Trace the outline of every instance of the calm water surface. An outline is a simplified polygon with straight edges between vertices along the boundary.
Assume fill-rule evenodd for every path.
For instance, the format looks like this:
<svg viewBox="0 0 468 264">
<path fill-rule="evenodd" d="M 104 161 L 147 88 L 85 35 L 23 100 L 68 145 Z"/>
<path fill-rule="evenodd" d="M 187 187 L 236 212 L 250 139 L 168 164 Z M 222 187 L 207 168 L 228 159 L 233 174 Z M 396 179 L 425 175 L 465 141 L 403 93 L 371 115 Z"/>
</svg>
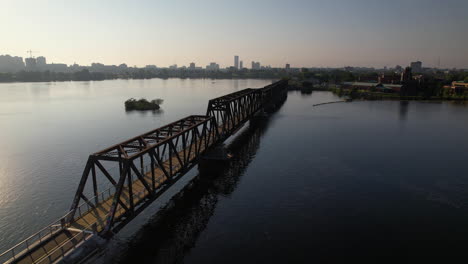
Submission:
<svg viewBox="0 0 468 264">
<path fill-rule="evenodd" d="M 94 82 L 18 83 L 0 84 L 0 250 L 3 251 L 62 216 L 70 206 L 88 155 L 116 143 L 192 114 L 206 114 L 208 99 L 246 88 L 257 88 L 270 84 L 271 80 L 227 80 L 153 79 L 151 80 L 118 80 Z M 157 98 L 165 99 L 160 112 L 125 112 L 124 101 L 132 97 L 152 99 Z"/>
<path fill-rule="evenodd" d="M 313 104 L 338 100 L 329 92 L 315 92 L 310 95 L 289 92 L 287 101 L 278 111 L 244 128 L 227 145 L 234 158 L 221 172 L 206 174 L 193 170 L 174 188 L 180 188 L 193 178 L 193 186 L 155 217 L 155 212 L 165 204 L 156 202 L 111 241 L 112 246 L 97 261 L 113 263 L 184 263 L 294 262 L 307 263 L 367 255 L 372 259 L 400 255 L 428 258 L 434 255 L 464 255 L 468 244 L 468 136 L 468 107 L 449 103 L 397 102 L 359 102 L 331 104 L 314 107 Z M 147 80 L 143 81 L 113 81 L 82 83 L 30 84 L 9 84 L 0 86 L 0 123 L 2 134 L 0 149 L 0 239 L 2 246 L 10 244 L 58 217 L 68 208 L 88 154 L 114 143 L 192 113 L 204 113 L 209 98 L 248 87 L 261 87 L 271 81 L 199 80 Z M 121 105 L 126 98 L 143 97 L 165 99 L 162 113 L 125 113 Z"/>
<path fill-rule="evenodd" d="M 199 182 L 159 218 L 152 219 L 134 236 L 127 239 L 121 263 L 269 263 L 320 263 L 339 260 L 381 260 L 393 257 L 399 261 L 407 259 L 430 260 L 436 255 L 449 257 L 464 256 L 468 245 L 468 154 L 468 110 L 466 106 L 446 103 L 400 102 L 358 102 L 333 104 L 312 107 L 316 103 L 338 100 L 331 93 L 315 91 L 311 96 L 291 92 L 282 108 L 262 123 L 246 130 L 230 146 L 236 159 L 213 179 Z"/>
</svg>

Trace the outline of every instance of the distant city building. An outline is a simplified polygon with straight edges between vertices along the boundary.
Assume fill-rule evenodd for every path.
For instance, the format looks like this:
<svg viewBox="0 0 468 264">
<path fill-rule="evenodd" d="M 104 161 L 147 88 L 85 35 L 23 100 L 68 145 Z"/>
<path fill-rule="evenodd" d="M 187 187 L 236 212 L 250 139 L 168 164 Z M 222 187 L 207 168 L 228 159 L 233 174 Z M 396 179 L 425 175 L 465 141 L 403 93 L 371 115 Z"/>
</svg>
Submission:
<svg viewBox="0 0 468 264">
<path fill-rule="evenodd" d="M 286 70 L 289 70 L 290 68 L 290 64 L 286 64 L 285 67 Z"/>
<path fill-rule="evenodd" d="M 239 69 L 239 56 L 235 55 L 237 56 L 234 56 L 234 68 Z"/>
<path fill-rule="evenodd" d="M 24 70 L 25 65 L 22 57 L 15 57 L 8 55 L 0 55 L 0 72 L 17 72 L 23 70 Z"/>
<path fill-rule="evenodd" d="M 395 67 L 395 72 L 398 73 L 402 73 L 403 71 L 403 70 L 402 66 L 398 65 Z"/>
<path fill-rule="evenodd" d="M 422 63 L 421 61 L 417 61 L 415 62 L 411 62 L 411 66 L 410 64 L 413 73 L 422 73 L 423 71 L 422 67 Z"/>
<path fill-rule="evenodd" d="M 70 65 L 69 70 L 72 72 L 83 71 L 81 70 L 87 69 L 87 67 L 78 65 L 79 64 L 74 63 L 73 65 Z"/>
<path fill-rule="evenodd" d="M 175 64 L 170 66 L 169 65 L 169 69 L 177 69 L 177 67 L 178 69 L 177 64 Z"/>
<path fill-rule="evenodd" d="M 36 59 L 36 66 L 39 68 L 44 68 L 46 65 L 46 58 L 42 56 L 38 57 Z"/>
<path fill-rule="evenodd" d="M 219 64 L 215 63 L 216 62 L 211 62 L 210 64 L 206 66 L 206 70 L 211 71 L 216 71 L 220 69 Z"/>
<path fill-rule="evenodd" d="M 146 65 L 145 68 L 148 69 L 157 69 L 157 66 L 155 65 Z"/>
<path fill-rule="evenodd" d="M 195 63 L 193 62 L 191 63 L 190 64 L 189 68 L 191 69 L 195 69 L 196 67 Z"/>
<path fill-rule="evenodd" d="M 50 63 L 52 64 L 47 64 L 45 70 L 47 70 L 53 72 L 66 72 L 68 71 L 68 67 L 67 64 L 59 63 Z"/>
<path fill-rule="evenodd" d="M 89 66 L 89 70 L 92 72 L 104 72 L 106 67 L 105 66 L 104 64 L 100 63 L 92 63 L 90 68 Z"/>
<path fill-rule="evenodd" d="M 463 93 L 468 91 L 468 83 L 462 82 L 452 82 L 452 84 L 450 88 L 452 89 L 452 93 L 459 94 L 463 94 Z"/>
<path fill-rule="evenodd" d="M 402 85 L 398 84 L 386 84 L 371 82 L 344 82 L 341 84 L 341 88 L 346 89 L 353 89 L 355 88 L 361 90 L 374 90 L 374 89 L 381 92 L 390 93 L 397 93 L 401 91 L 402 87 Z"/>
<path fill-rule="evenodd" d="M 412 68 L 410 67 L 406 67 L 404 71 L 401 75 L 401 81 L 402 83 L 407 82 L 412 80 Z"/>
<path fill-rule="evenodd" d="M 397 74 L 394 73 L 388 74 L 383 73 L 378 76 L 378 83 L 387 84 L 400 84 L 401 80 L 401 76 Z"/>
<path fill-rule="evenodd" d="M 252 69 L 257 70 L 261 68 L 260 62 L 258 62 L 252 61 L 251 66 Z"/>
<path fill-rule="evenodd" d="M 243 61 L 240 61 L 239 68 L 239 69 L 243 69 Z"/>
<path fill-rule="evenodd" d="M 36 69 L 36 65 L 37 63 L 35 58 L 29 57 L 31 58 L 26 58 L 25 61 L 26 67 L 29 71 L 30 70 Z"/>
</svg>

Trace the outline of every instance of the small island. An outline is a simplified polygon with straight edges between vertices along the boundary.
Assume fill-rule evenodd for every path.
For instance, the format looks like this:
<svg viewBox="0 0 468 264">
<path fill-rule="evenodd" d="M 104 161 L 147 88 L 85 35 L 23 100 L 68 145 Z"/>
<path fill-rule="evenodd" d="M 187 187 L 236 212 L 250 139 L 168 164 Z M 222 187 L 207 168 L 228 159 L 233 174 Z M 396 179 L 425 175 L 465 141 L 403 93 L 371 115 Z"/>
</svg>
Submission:
<svg viewBox="0 0 468 264">
<path fill-rule="evenodd" d="M 125 102 L 125 107 L 126 111 L 131 111 L 135 110 L 140 111 L 152 110 L 156 110 L 160 109 L 160 105 L 163 103 L 163 99 L 156 99 L 149 101 L 146 99 L 142 98 L 138 100 L 134 99 L 135 98 L 131 98 L 126 101 Z"/>
</svg>

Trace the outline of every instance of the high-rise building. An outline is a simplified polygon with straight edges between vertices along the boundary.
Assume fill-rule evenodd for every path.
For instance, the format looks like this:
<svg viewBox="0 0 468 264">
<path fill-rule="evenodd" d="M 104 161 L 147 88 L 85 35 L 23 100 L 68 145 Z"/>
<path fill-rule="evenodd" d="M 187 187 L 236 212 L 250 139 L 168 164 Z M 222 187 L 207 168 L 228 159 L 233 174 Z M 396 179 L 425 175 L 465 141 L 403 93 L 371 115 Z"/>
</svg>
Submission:
<svg viewBox="0 0 468 264">
<path fill-rule="evenodd" d="M 260 62 L 258 62 L 252 61 L 251 65 L 253 66 L 251 68 L 256 70 L 261 68 Z"/>
<path fill-rule="evenodd" d="M 194 62 L 190 63 L 189 69 L 190 68 L 191 69 L 195 69 L 196 66 Z"/>
<path fill-rule="evenodd" d="M 290 64 L 286 64 L 285 67 L 286 70 L 289 70 L 290 68 Z"/>
<path fill-rule="evenodd" d="M 406 67 L 404 71 L 401 75 L 401 82 L 403 83 L 408 82 L 412 80 L 412 68 L 410 67 Z"/>
<path fill-rule="evenodd" d="M 234 56 L 234 67 L 237 69 L 239 69 L 239 56 L 235 55 L 237 56 Z"/>
<path fill-rule="evenodd" d="M 32 58 L 27 58 L 25 59 L 26 67 L 26 68 L 32 70 L 30 69 L 35 69 L 36 67 L 36 63 L 37 65 L 36 59 L 31 57 Z"/>
<path fill-rule="evenodd" d="M 208 64 L 206 67 L 206 70 L 212 71 L 216 71 L 219 70 L 219 64 L 215 63 L 216 62 L 211 62 L 209 66 Z"/>
<path fill-rule="evenodd" d="M 422 63 L 421 61 L 417 61 L 415 62 L 411 62 L 411 69 L 413 73 L 422 73 Z"/>
<path fill-rule="evenodd" d="M 403 70 L 402 66 L 398 65 L 395 67 L 395 72 L 398 73 L 404 72 L 403 71 Z"/>
<path fill-rule="evenodd" d="M 243 61 L 240 61 L 240 63 L 239 68 L 242 69 L 243 69 Z"/>
<path fill-rule="evenodd" d="M 22 57 L 13 57 L 9 55 L 0 55 L 0 72 L 16 72 L 24 69 L 25 66 Z"/>
<path fill-rule="evenodd" d="M 37 67 L 45 67 L 46 65 L 46 58 L 42 56 L 36 58 L 36 63 Z"/>
</svg>

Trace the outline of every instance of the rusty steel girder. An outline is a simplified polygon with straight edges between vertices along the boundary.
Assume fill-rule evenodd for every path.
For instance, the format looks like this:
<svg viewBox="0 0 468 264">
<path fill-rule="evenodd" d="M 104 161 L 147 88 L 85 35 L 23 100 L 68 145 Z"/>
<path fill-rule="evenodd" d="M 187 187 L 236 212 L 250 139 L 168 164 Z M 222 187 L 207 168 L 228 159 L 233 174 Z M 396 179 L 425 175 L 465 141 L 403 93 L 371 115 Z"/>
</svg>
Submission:
<svg viewBox="0 0 468 264">
<path fill-rule="evenodd" d="M 198 162 L 199 157 L 212 147 L 222 142 L 237 131 L 256 113 L 271 102 L 279 94 L 286 91 L 288 81 L 280 81 L 259 89 L 246 89 L 210 100 L 208 106 L 206 116 L 192 115 L 125 141 L 90 155 L 85 167 L 68 216 L 67 223 L 70 227 L 80 228 L 80 226 L 93 224 L 102 236 L 111 236 L 132 219 Z"/>
<path fill-rule="evenodd" d="M 102 218 L 95 220 L 101 222 L 99 231 L 109 232 L 120 221 L 124 218 L 128 218 L 135 214 L 139 207 L 152 198 L 159 192 L 194 165 L 199 157 L 212 145 L 217 143 L 219 139 L 218 130 L 214 118 L 209 116 L 190 116 L 128 140 L 93 154 L 89 157 L 71 207 L 71 213 L 68 221 L 71 223 L 80 221 L 85 216 L 89 218 L 96 217 L 104 211 L 106 216 L 105 223 Z M 81 213 L 77 216 L 76 212 L 80 206 L 80 202 L 84 202 L 91 211 L 95 211 L 91 216 Z M 93 197 L 89 198 L 84 194 L 89 178 L 93 179 L 88 185 Z M 111 206 L 104 208 L 98 208 L 105 203 Z M 111 191 L 104 187 L 104 191 L 101 186 L 110 186 Z M 120 212 L 116 217 L 116 212 Z"/>
</svg>

